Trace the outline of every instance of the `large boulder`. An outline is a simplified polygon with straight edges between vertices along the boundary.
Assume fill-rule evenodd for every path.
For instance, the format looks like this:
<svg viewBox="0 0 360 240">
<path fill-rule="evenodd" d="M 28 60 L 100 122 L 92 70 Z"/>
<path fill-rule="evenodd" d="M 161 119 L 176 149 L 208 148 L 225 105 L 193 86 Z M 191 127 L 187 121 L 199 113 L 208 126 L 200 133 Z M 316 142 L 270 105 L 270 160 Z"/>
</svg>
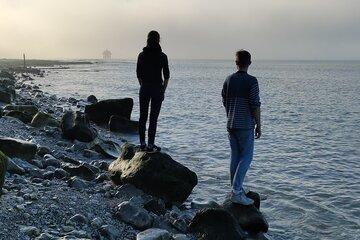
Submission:
<svg viewBox="0 0 360 240">
<path fill-rule="evenodd" d="M 38 112 L 33 118 L 31 122 L 31 125 L 34 127 L 46 127 L 44 126 L 58 127 L 59 125 L 59 124 L 58 120 L 57 120 L 49 114 L 42 112 Z"/>
<path fill-rule="evenodd" d="M 228 196 L 223 204 L 223 208 L 233 215 L 233 216 L 238 222 L 242 229 L 252 234 L 256 234 L 260 232 L 267 232 L 269 227 L 268 222 L 256 206 L 259 206 L 259 199 L 258 194 L 253 194 L 255 193 L 251 192 L 246 195 L 255 201 L 255 205 L 251 205 L 246 206 L 244 205 L 236 204 L 232 203 Z"/>
<path fill-rule="evenodd" d="M 189 231 L 193 233 L 201 240 L 224 240 L 222 239 L 231 240 L 237 240 L 244 239 L 244 233 L 239 226 L 237 222 L 231 214 L 225 210 L 221 208 L 204 208 L 196 213 L 196 214 L 189 224 Z"/>
<path fill-rule="evenodd" d="M 30 160 L 34 158 L 36 154 L 37 150 L 37 146 L 35 144 L 25 141 L 17 139 L 10 138 L 4 137 L 0 137 L 0 151 L 1 151 L 9 157 L 14 158 L 20 158 L 26 160 Z"/>
<path fill-rule="evenodd" d="M 31 116 L 32 119 L 37 112 L 38 112 L 38 108 L 36 106 L 32 105 L 6 105 L 4 108 L 5 111 L 17 111 L 22 112 L 30 116 Z"/>
<path fill-rule="evenodd" d="M 7 116 L 19 119 L 21 121 L 26 124 L 31 122 L 32 119 L 31 116 L 23 112 L 19 111 L 15 111 L 17 110 L 13 111 L 10 111 L 5 113 L 4 116 Z"/>
<path fill-rule="evenodd" d="M 109 126 L 109 130 L 113 132 L 120 132 L 125 133 L 138 132 L 138 128 L 139 124 L 138 121 L 133 121 L 128 119 L 124 117 L 116 116 L 118 115 L 114 115 L 110 117 L 110 118 L 108 126 Z"/>
<path fill-rule="evenodd" d="M 175 161 L 167 154 L 160 152 L 155 153 L 141 152 L 134 152 L 134 145 L 126 144 L 123 147 L 123 153 L 119 158 L 110 164 L 109 171 L 112 181 L 117 184 L 129 183 L 149 194 L 163 199 L 168 202 L 174 202 L 181 203 L 185 201 L 191 193 L 193 189 L 197 184 L 197 175 L 186 167 Z"/>
<path fill-rule="evenodd" d="M 113 99 L 103 100 L 98 102 L 94 104 L 88 105 L 85 108 L 85 112 L 87 116 L 88 116 L 90 120 L 98 124 L 103 125 L 108 124 L 109 120 L 112 115 L 115 115 L 126 118 L 126 119 L 130 119 L 131 114 L 133 106 L 133 99 L 129 98 L 126 98 L 122 99 Z"/>
<path fill-rule="evenodd" d="M 5 156 L 0 150 L 0 196 L 2 192 L 2 188 L 5 180 L 5 175 L 7 170 L 8 160 L 7 156 Z"/>
<path fill-rule="evenodd" d="M 96 130 L 91 127 L 88 120 L 86 116 L 80 112 L 67 111 L 64 115 L 61 120 L 61 124 L 60 124 L 63 135 L 64 138 L 72 140 L 77 140 L 83 142 L 90 142 L 94 140 L 97 136 L 97 134 Z"/>
</svg>

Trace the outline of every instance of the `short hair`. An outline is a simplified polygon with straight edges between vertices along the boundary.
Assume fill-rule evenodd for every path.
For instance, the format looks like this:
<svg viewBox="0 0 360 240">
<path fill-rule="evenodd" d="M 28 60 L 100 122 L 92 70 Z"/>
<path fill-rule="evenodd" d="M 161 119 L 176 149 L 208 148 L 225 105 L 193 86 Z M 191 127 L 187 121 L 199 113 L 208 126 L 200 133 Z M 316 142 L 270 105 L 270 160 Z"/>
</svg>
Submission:
<svg viewBox="0 0 360 240">
<path fill-rule="evenodd" d="M 149 32 L 147 38 L 147 43 L 150 47 L 151 46 L 159 44 L 160 40 L 160 35 L 157 31 L 153 30 Z"/>
<path fill-rule="evenodd" d="M 237 61 L 237 64 L 241 66 L 247 66 L 251 64 L 251 54 L 247 51 L 243 49 L 242 49 L 236 52 Z"/>
</svg>

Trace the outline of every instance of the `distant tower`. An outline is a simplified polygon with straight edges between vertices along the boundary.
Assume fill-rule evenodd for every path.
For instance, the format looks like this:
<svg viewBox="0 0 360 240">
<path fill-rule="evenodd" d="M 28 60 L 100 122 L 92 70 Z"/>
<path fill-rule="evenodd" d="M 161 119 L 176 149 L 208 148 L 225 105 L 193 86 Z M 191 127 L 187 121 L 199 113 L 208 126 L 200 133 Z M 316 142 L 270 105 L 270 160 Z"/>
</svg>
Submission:
<svg viewBox="0 0 360 240">
<path fill-rule="evenodd" d="M 112 53 L 107 49 L 103 52 L 103 59 L 106 60 L 110 60 L 111 58 Z"/>
</svg>

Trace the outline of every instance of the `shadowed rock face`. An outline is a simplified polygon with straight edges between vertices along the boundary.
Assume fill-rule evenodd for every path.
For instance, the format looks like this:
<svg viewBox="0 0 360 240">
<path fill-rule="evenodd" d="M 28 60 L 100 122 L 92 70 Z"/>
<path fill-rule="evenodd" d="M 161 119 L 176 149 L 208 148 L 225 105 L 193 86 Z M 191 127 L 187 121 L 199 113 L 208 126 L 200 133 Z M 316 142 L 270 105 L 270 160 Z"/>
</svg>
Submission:
<svg viewBox="0 0 360 240">
<path fill-rule="evenodd" d="M 158 153 L 135 152 L 133 145 L 125 144 L 120 158 L 112 163 L 109 168 L 110 177 L 115 184 L 129 183 L 151 195 L 162 198 L 166 201 L 171 202 L 176 202 L 181 203 L 185 201 L 197 184 L 197 178 L 196 174 L 184 166 L 172 159 L 169 155 L 160 152 Z"/>
<path fill-rule="evenodd" d="M 21 121 L 26 124 L 31 122 L 32 118 L 33 117 L 23 112 L 19 111 L 10 111 L 8 112 L 7 112 L 3 115 L 19 119 Z"/>
<path fill-rule="evenodd" d="M 110 131 L 114 132 L 133 133 L 137 133 L 138 131 L 138 125 L 139 125 L 137 121 L 133 121 L 128 119 L 124 117 L 116 116 L 118 115 L 114 115 L 110 117 L 110 118 L 108 126 Z"/>
<path fill-rule="evenodd" d="M 63 135 L 64 138 L 73 140 L 75 139 L 82 142 L 89 142 L 93 141 L 96 137 L 97 135 L 96 131 L 92 128 L 91 127 L 88 120 L 85 115 L 79 112 L 75 112 L 69 111 L 64 114 L 64 115 L 61 120 L 61 124 L 60 124 Z"/>
<path fill-rule="evenodd" d="M 4 108 L 5 111 L 15 111 L 24 112 L 22 113 L 29 115 L 32 119 L 37 112 L 38 112 L 38 108 L 36 106 L 32 105 L 6 105 Z"/>
<path fill-rule="evenodd" d="M 36 154 L 37 150 L 37 146 L 35 144 L 21 140 L 10 138 L 2 138 L 1 136 L 0 141 L 0 151 L 1 151 L 8 156 L 12 158 L 15 157 L 15 158 L 19 158 L 27 160 L 30 160 L 34 158 Z"/>
<path fill-rule="evenodd" d="M 117 115 L 117 116 L 126 118 L 126 119 L 130 120 L 130 118 L 133 106 L 133 99 L 129 98 L 125 98 L 123 99 L 111 99 L 100 101 L 94 104 L 89 105 L 85 107 L 85 112 L 89 119 L 97 124 L 103 125 L 104 124 L 108 124 L 111 116 L 113 115 Z"/>
<path fill-rule="evenodd" d="M 8 158 L 0 151 L 0 196 L 2 192 L 2 188 L 5 180 L 5 176 L 7 169 L 8 162 Z"/>
<path fill-rule="evenodd" d="M 236 221 L 230 213 L 223 209 L 219 208 L 206 208 L 197 212 L 193 219 L 191 221 L 189 225 L 189 230 L 197 235 L 198 239 L 205 240 L 238 240 L 243 239 L 243 233 Z"/>
<path fill-rule="evenodd" d="M 60 125 L 58 121 L 53 117 L 49 114 L 42 112 L 38 112 L 33 118 L 31 122 L 31 125 L 34 127 L 43 127 L 48 126 L 57 127 Z"/>
<path fill-rule="evenodd" d="M 239 223 L 242 229 L 252 234 L 256 234 L 260 232 L 267 232 L 269 227 L 267 222 L 265 218 L 255 205 L 246 206 L 232 203 L 228 197 L 223 204 L 223 208 L 233 215 L 233 216 Z M 246 195 L 255 201 L 256 206 L 259 201 L 258 194 L 253 193 Z"/>
</svg>

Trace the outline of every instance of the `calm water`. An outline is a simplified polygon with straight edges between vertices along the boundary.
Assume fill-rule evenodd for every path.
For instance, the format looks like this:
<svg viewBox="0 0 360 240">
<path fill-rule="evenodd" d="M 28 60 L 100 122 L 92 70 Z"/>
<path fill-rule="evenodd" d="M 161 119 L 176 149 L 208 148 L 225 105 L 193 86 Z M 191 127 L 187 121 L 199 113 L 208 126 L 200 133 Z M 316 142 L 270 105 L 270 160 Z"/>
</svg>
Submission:
<svg viewBox="0 0 360 240">
<path fill-rule="evenodd" d="M 261 207 L 270 224 L 270 236 L 274 239 L 360 239 L 360 129 L 359 125 L 360 113 L 360 62 L 260 61 L 252 66 L 250 73 L 258 77 L 261 90 L 263 129 L 263 137 L 256 142 L 254 160 L 246 180 L 246 186 L 268 197 Z M 229 147 L 225 125 L 225 115 L 220 96 L 223 81 L 227 75 L 235 71 L 233 61 L 175 61 L 171 62 L 171 80 L 160 116 L 157 142 L 177 160 L 198 173 L 199 183 L 191 198 L 213 199 L 221 201 L 230 188 L 228 177 Z M 52 85 L 43 88 L 48 91 L 62 96 L 84 98 L 93 93 L 100 99 L 130 97 L 135 99 L 133 118 L 138 119 L 138 85 L 135 75 L 135 61 L 116 61 L 106 63 L 98 63 L 91 65 L 73 66 L 69 69 L 52 71 L 45 79 L 38 79 L 38 83 Z M 131 137 L 131 141 L 136 141 L 136 137 Z"/>
</svg>

